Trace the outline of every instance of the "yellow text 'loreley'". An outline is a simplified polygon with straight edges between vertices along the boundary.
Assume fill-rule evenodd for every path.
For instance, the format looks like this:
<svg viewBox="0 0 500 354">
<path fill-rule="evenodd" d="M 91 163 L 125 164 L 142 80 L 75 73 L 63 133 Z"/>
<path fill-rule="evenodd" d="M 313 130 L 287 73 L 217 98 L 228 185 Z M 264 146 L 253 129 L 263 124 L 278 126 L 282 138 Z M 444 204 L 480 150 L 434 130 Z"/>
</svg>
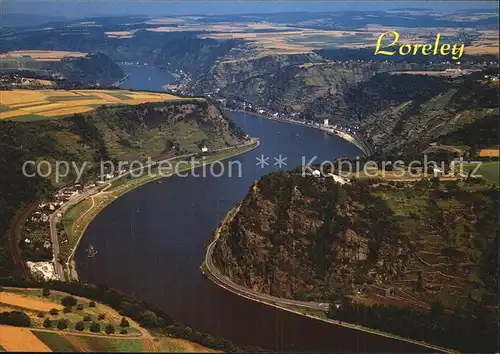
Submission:
<svg viewBox="0 0 500 354">
<path fill-rule="evenodd" d="M 446 56 L 451 54 L 452 59 L 457 60 L 462 57 L 464 50 L 464 44 L 454 44 L 452 45 L 447 43 L 443 44 L 439 43 L 441 35 L 437 34 L 434 44 L 421 44 L 417 43 L 413 44 L 405 44 L 399 45 L 400 34 L 395 31 L 388 31 L 379 36 L 376 44 L 375 55 L 386 55 L 391 56 L 397 53 L 402 56 L 409 55 L 416 55 L 420 53 L 425 56 L 438 55 Z M 392 41 L 386 45 L 382 43 L 388 41 Z M 381 50 L 386 49 L 393 47 L 395 48 L 391 50 Z"/>
</svg>

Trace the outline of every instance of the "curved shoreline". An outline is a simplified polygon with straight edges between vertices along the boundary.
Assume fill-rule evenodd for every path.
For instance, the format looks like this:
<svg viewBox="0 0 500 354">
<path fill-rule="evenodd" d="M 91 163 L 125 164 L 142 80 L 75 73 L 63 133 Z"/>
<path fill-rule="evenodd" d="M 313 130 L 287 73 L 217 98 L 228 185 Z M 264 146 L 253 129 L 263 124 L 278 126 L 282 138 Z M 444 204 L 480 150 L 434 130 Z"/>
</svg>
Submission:
<svg viewBox="0 0 500 354">
<path fill-rule="evenodd" d="M 227 110 L 233 112 L 239 112 L 270 120 L 279 122 L 281 123 L 298 125 L 309 128 L 318 129 L 325 132 L 330 135 L 339 137 L 343 139 L 353 145 L 357 147 L 361 152 L 367 156 L 369 156 L 372 154 L 372 150 L 365 142 L 361 143 L 352 135 L 342 131 L 331 128 L 327 128 L 320 126 L 315 126 L 310 124 L 306 124 L 300 121 L 293 120 L 289 119 L 278 119 L 265 115 L 254 112 L 244 111 L 246 110 L 224 108 Z"/>
<path fill-rule="evenodd" d="M 235 283 L 230 279 L 222 274 L 213 263 L 213 250 L 218 240 L 223 227 L 233 219 L 238 212 L 240 207 L 240 201 L 226 215 L 214 233 L 214 237 L 207 248 L 204 261 L 200 267 L 203 274 L 216 285 L 238 296 L 285 311 L 334 325 L 371 334 L 385 337 L 391 340 L 403 341 L 418 346 L 427 351 L 432 350 L 433 352 L 452 353 L 457 353 L 455 351 L 412 339 L 401 337 L 397 335 L 383 332 L 358 325 L 330 319 L 327 319 L 305 313 L 286 307 L 286 305 L 308 309 L 318 310 L 321 303 L 305 302 L 281 298 L 250 290 Z"/>
<path fill-rule="evenodd" d="M 172 173 L 167 176 L 161 176 L 157 175 L 154 177 L 141 182 L 129 189 L 125 188 L 123 193 L 121 193 L 116 197 L 106 201 L 98 208 L 96 213 L 83 225 L 80 235 L 65 265 L 68 276 L 68 281 L 74 280 L 78 281 L 78 276 L 74 259 L 81 241 L 85 235 L 85 231 L 92 221 L 108 206 L 117 199 L 130 192 L 151 182 L 157 181 L 157 180 L 170 177 Z M 204 163 L 197 166 L 194 169 L 217 162 L 226 160 L 246 153 L 259 147 L 260 143 L 259 138 L 253 138 L 248 142 L 234 147 L 218 149 L 215 153 L 219 152 L 228 151 L 232 149 L 243 149 L 227 156 L 221 157 L 209 162 Z M 108 183 L 106 187 L 94 195 L 88 196 L 93 199 L 99 194 L 112 187 L 112 183 Z M 188 155 L 183 155 L 181 156 L 176 156 L 167 160 L 179 159 Z M 183 172 L 191 169 L 189 166 L 188 168 L 179 170 L 178 172 Z M 73 206 L 73 207 L 89 199 L 86 198 Z M 85 211 L 83 215 L 88 213 L 94 206 L 94 202 L 92 208 Z M 192 156 L 196 154 L 188 154 Z M 126 175 L 125 173 L 122 177 Z M 67 212 L 71 209 L 69 208 Z"/>
</svg>

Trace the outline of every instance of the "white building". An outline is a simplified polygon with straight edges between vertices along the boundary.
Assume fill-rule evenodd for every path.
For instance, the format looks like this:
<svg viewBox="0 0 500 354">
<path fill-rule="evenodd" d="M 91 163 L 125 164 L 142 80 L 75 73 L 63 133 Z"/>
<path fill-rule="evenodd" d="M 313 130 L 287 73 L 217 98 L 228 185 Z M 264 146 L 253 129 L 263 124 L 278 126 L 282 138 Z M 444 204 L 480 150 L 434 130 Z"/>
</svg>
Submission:
<svg viewBox="0 0 500 354">
<path fill-rule="evenodd" d="M 329 125 L 329 120 L 328 119 L 324 119 L 324 124 L 322 125 L 327 126 Z"/>
<path fill-rule="evenodd" d="M 208 148 L 205 146 L 203 146 L 201 150 L 203 153 L 208 152 Z"/>
<path fill-rule="evenodd" d="M 350 182 L 346 179 L 338 175 L 337 175 L 330 173 L 326 176 L 331 177 L 332 177 L 334 181 L 343 185 L 344 184 L 350 184 Z"/>
<path fill-rule="evenodd" d="M 57 280 L 58 278 L 53 265 L 52 262 L 33 262 L 29 261 L 28 260 L 27 265 L 31 273 L 38 276 L 46 281 L 51 280 Z"/>
</svg>

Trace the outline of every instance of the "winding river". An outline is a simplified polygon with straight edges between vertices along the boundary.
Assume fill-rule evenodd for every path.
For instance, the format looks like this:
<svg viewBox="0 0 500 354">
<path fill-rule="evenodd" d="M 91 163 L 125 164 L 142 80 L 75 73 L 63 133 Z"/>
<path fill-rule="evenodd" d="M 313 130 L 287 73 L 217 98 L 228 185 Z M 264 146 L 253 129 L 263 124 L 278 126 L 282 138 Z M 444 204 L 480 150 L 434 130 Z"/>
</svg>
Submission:
<svg viewBox="0 0 500 354">
<path fill-rule="evenodd" d="M 232 178 L 227 170 L 222 177 L 170 177 L 159 183 L 151 183 L 134 190 L 115 201 L 96 217 L 87 229 L 76 256 L 78 274 L 82 281 L 105 284 L 161 306 L 176 320 L 205 332 L 221 336 L 241 345 L 253 345 L 274 350 L 299 351 L 414 351 L 418 349 L 408 343 L 398 342 L 379 336 L 369 335 L 328 324 L 251 301 L 223 290 L 202 275 L 200 268 L 212 233 L 228 210 L 245 196 L 253 181 L 274 170 L 280 170 L 273 158 L 286 157 L 284 168 L 294 168 L 301 164 L 303 155 L 307 161 L 314 156 L 321 160 L 361 154 L 357 148 L 338 137 L 332 136 L 315 129 L 265 119 L 238 112 L 230 112 L 229 117 L 251 136 L 260 137 L 261 145 L 257 149 L 232 159 Z M 169 74 L 153 68 L 134 68 L 123 87 L 160 90 L 161 86 L 148 86 L 148 77 L 155 77 L 155 83 L 165 84 Z M 89 259 L 84 252 L 91 243 L 99 252 L 97 256 Z M 255 164 L 261 155 L 270 159 L 263 168 Z M 242 176 L 238 177 L 235 161 L 241 163 Z M 135 80 L 143 83 L 133 87 L 129 84 Z"/>
</svg>

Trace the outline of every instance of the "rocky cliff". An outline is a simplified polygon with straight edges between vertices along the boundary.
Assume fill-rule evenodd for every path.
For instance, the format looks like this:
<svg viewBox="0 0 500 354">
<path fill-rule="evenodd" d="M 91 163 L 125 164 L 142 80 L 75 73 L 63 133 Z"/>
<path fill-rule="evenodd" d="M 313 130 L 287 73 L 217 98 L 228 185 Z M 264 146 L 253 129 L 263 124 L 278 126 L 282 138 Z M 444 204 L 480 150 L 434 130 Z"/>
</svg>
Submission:
<svg viewBox="0 0 500 354">
<path fill-rule="evenodd" d="M 476 182 L 448 183 L 424 180 L 411 185 L 400 183 L 365 180 L 341 186 L 329 178 L 303 177 L 299 170 L 288 173 L 273 173 L 264 177 L 252 186 L 233 220 L 223 228 L 220 239 L 214 250 L 214 261 L 221 272 L 240 285 L 275 296 L 298 299 L 333 300 L 343 294 L 355 294 L 360 291 L 373 300 L 377 299 L 372 286 L 400 291 L 413 299 L 427 304 L 440 299 L 448 307 L 454 307 L 469 296 L 476 296 L 481 288 L 481 300 L 495 305 L 498 263 L 492 262 L 497 253 L 491 249 L 498 240 L 498 218 L 495 210 L 498 191 Z M 471 281 L 472 277 L 477 277 L 477 282 Z"/>
</svg>

